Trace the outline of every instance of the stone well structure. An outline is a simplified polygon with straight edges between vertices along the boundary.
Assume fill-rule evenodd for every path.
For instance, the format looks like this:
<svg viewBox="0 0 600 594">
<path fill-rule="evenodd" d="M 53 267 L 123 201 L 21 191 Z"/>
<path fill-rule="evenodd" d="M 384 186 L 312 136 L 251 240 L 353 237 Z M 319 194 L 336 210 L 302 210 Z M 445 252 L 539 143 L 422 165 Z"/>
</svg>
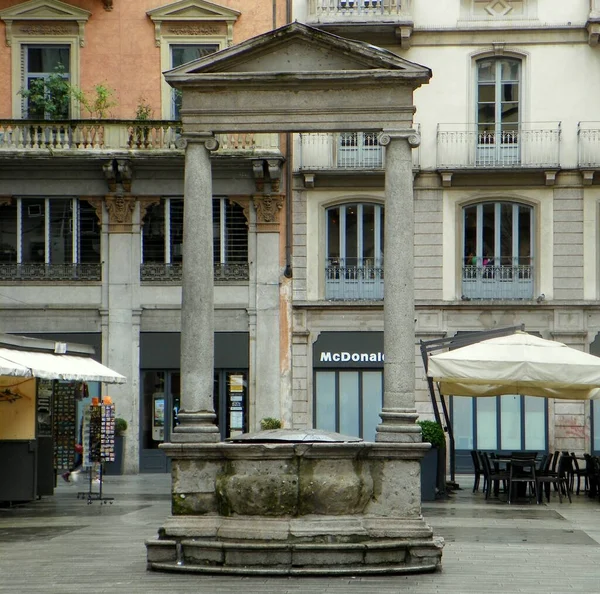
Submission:
<svg viewBox="0 0 600 594">
<path fill-rule="evenodd" d="M 430 445 L 422 443 L 414 399 L 414 322 L 412 149 L 420 141 L 412 126 L 414 89 L 430 80 L 431 71 L 374 46 L 347 40 L 295 22 L 167 73 L 167 81 L 183 91 L 182 116 L 186 148 L 183 291 L 181 423 L 164 449 L 172 462 L 172 514 L 159 529 L 158 539 L 146 542 L 149 568 L 158 570 L 250 574 L 343 574 L 430 571 L 440 568 L 442 542 L 434 538 L 420 511 L 420 460 Z M 212 405 L 214 343 L 210 150 L 217 146 L 214 134 L 237 132 L 336 132 L 378 129 L 381 143 L 386 146 L 386 191 L 385 244 L 386 260 L 395 264 L 386 271 L 386 298 L 384 304 L 384 404 L 375 444 L 337 436 L 333 442 L 319 432 L 259 433 L 239 443 L 217 443 L 219 434 Z"/>
</svg>

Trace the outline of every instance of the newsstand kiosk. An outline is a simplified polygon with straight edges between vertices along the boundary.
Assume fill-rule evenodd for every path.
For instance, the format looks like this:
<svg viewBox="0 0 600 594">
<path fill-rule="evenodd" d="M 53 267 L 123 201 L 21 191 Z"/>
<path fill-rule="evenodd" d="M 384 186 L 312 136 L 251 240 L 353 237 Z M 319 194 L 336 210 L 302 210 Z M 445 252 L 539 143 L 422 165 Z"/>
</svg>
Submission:
<svg viewBox="0 0 600 594">
<path fill-rule="evenodd" d="M 41 496 L 53 494 L 58 471 L 71 469 L 75 461 L 75 446 L 77 433 L 76 402 L 85 396 L 87 382 L 124 383 L 127 378 L 93 360 L 94 349 L 90 346 L 0 334 L 0 505 L 33 500 Z"/>
</svg>

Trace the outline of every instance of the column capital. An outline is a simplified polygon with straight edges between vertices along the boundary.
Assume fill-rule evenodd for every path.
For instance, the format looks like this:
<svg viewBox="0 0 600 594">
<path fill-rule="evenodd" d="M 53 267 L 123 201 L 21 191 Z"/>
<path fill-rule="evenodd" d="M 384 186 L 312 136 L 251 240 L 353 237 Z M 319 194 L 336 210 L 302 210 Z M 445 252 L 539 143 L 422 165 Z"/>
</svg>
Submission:
<svg viewBox="0 0 600 594">
<path fill-rule="evenodd" d="M 385 146 L 389 145 L 392 140 L 406 140 L 411 147 L 412 148 L 416 148 L 420 145 L 421 139 L 420 135 L 415 129 L 405 129 L 403 130 L 383 130 L 379 136 L 379 145 Z"/>
<path fill-rule="evenodd" d="M 210 151 L 218 150 L 219 146 L 219 142 L 216 136 L 210 132 L 189 132 L 181 135 L 176 141 L 177 148 L 184 149 L 191 143 L 200 144 L 204 144 L 205 148 Z"/>
</svg>

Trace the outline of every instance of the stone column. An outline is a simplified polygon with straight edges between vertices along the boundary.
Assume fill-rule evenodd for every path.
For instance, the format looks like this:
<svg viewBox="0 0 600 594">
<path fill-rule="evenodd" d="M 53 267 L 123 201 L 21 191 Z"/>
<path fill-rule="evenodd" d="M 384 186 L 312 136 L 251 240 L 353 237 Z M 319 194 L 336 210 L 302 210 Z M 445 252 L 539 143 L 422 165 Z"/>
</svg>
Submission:
<svg viewBox="0 0 600 594">
<path fill-rule="evenodd" d="M 419 144 L 419 135 L 414 130 L 384 131 L 379 142 L 386 147 L 385 200 L 385 243 L 384 247 L 385 285 L 384 314 L 384 399 L 381 415 L 382 423 L 377 427 L 376 442 L 413 442 L 421 440 L 420 427 L 414 423 L 418 417 L 415 406 L 415 349 L 414 294 L 414 209 L 412 159 L 411 149 Z"/>
<path fill-rule="evenodd" d="M 187 134 L 181 145 L 186 147 L 185 164 L 182 294 L 181 357 L 181 410 L 179 414 L 180 425 L 176 428 L 172 436 L 172 442 L 216 442 L 220 439 L 213 402 L 214 362 L 214 286 L 212 196 L 212 179 L 210 152 L 218 147 L 218 141 L 210 134 Z"/>
</svg>

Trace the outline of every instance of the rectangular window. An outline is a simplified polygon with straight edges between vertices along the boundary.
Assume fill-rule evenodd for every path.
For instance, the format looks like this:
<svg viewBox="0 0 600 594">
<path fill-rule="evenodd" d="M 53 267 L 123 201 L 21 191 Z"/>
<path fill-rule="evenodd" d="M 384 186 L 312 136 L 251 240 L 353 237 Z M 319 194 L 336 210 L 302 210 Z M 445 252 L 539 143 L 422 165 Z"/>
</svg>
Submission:
<svg viewBox="0 0 600 594">
<path fill-rule="evenodd" d="M 175 68 L 187 63 L 206 56 L 219 50 L 219 44 L 170 44 L 171 64 L 171 68 Z M 180 120 L 181 100 L 181 92 L 176 89 L 172 89 L 172 118 L 176 120 Z"/>
<path fill-rule="evenodd" d="M 23 74 L 22 87 L 29 92 L 23 97 L 23 113 L 32 119 L 65 119 L 69 117 L 70 93 L 67 84 L 70 79 L 70 47 L 59 45 L 22 45 L 22 66 Z"/>
<path fill-rule="evenodd" d="M 375 371 L 349 370 L 315 372 L 314 426 L 322 430 L 339 432 L 346 435 L 360 437 L 368 441 L 374 441 L 377 426 L 380 422 L 380 416 L 383 400 L 383 372 L 379 370 Z"/>
<path fill-rule="evenodd" d="M 0 206 L 0 262 L 15 264 L 2 269 L 1 279 L 41 279 L 50 277 L 56 280 L 67 280 L 76 278 L 80 280 L 100 280 L 100 230 L 95 210 L 89 203 L 72 198 L 36 198 L 17 198 L 9 204 Z"/>
</svg>

